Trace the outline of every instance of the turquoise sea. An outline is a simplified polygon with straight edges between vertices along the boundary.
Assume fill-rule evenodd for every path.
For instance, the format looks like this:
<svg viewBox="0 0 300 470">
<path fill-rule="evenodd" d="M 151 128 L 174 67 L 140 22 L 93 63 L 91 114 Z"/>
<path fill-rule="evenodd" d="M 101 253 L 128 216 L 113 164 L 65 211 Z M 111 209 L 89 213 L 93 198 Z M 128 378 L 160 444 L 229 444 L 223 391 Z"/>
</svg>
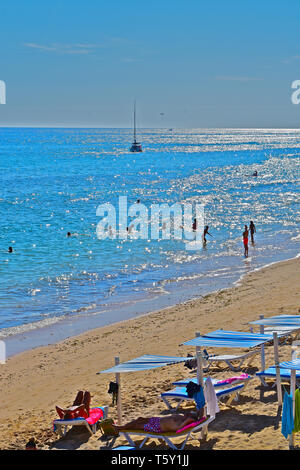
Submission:
<svg viewBox="0 0 300 470">
<path fill-rule="evenodd" d="M 143 154 L 133 154 L 129 152 L 133 131 L 126 129 L 0 128 L 0 322 L 1 336 L 6 337 L 51 325 L 62 325 L 66 320 L 73 325 L 81 323 L 81 330 L 106 322 L 121 320 L 190 299 L 231 285 L 247 272 L 270 263 L 297 256 L 299 249 L 299 210 L 300 130 L 279 129 L 141 129 L 138 136 L 143 145 Z M 183 240 L 98 240 L 96 233 L 98 218 L 95 212 L 99 204 L 109 202 L 117 206 L 119 196 L 127 196 L 129 205 L 138 199 L 149 208 L 152 203 L 204 203 L 206 221 L 214 238 L 209 237 L 206 247 L 188 252 Z M 243 257 L 242 231 L 251 219 L 256 224 L 255 245 L 249 244 L 249 259 Z M 13 253 L 8 253 L 9 246 L 13 247 Z M 256 169 L 258 177 L 251 176 Z M 67 238 L 68 231 L 74 235 Z"/>
</svg>

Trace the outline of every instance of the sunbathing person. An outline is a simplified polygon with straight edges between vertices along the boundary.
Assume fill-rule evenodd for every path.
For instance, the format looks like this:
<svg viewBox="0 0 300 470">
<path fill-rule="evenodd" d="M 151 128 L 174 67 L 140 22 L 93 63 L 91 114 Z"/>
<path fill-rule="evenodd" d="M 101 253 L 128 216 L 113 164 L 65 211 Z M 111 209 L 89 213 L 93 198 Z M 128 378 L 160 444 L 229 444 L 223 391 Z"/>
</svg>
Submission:
<svg viewBox="0 0 300 470">
<path fill-rule="evenodd" d="M 189 412 L 182 414 L 178 413 L 163 417 L 152 417 L 150 418 L 140 417 L 124 425 L 119 426 L 112 424 L 113 428 L 117 431 L 136 430 L 159 433 L 174 432 L 190 424 L 200 420 L 203 418 L 203 408 L 196 412 Z"/>
<path fill-rule="evenodd" d="M 193 411 L 182 414 L 178 413 L 163 417 L 149 417 L 151 418 L 140 417 L 124 425 L 117 425 L 112 422 L 112 418 L 103 423 L 102 428 L 105 434 L 117 436 L 122 431 L 138 430 L 151 433 L 153 432 L 159 434 L 159 433 L 174 432 L 190 424 L 198 421 L 202 419 L 204 414 L 205 399 L 202 386 L 200 384 L 196 384 L 190 381 L 186 386 L 186 390 L 188 397 L 193 398 L 195 401 L 197 411 Z"/>
<path fill-rule="evenodd" d="M 63 409 L 63 408 L 56 406 L 56 411 L 58 412 L 60 419 L 66 419 L 64 420 L 73 419 L 79 417 L 85 418 L 89 417 L 91 397 L 90 392 L 86 391 L 87 392 L 79 391 L 77 394 L 72 406 Z"/>
</svg>

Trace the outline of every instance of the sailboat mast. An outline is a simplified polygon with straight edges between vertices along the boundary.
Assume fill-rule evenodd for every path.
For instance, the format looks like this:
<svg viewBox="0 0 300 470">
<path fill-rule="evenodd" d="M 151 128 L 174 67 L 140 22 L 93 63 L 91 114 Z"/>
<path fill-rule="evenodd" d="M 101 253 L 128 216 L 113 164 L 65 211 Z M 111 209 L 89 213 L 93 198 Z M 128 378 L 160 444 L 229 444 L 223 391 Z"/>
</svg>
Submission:
<svg viewBox="0 0 300 470">
<path fill-rule="evenodd" d="M 133 152 L 142 152 L 142 147 L 141 143 L 140 143 L 136 141 L 136 101 L 134 101 L 134 140 L 131 146 L 130 151 Z"/>
<path fill-rule="evenodd" d="M 136 102 L 134 102 L 134 142 L 136 142 Z"/>
</svg>

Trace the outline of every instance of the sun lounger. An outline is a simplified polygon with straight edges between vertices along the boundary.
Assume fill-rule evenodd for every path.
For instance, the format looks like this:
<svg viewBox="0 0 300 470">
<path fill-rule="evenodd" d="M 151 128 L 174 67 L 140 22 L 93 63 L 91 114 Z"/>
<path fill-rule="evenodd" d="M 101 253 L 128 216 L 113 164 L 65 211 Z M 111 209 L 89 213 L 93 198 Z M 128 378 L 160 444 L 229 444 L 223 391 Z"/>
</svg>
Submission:
<svg viewBox="0 0 300 470">
<path fill-rule="evenodd" d="M 216 355 L 208 356 L 204 358 L 204 367 L 206 371 L 209 370 L 210 366 L 213 365 L 220 367 L 220 364 L 225 362 L 232 371 L 239 371 L 243 363 L 248 359 L 247 365 L 250 365 L 255 355 L 260 354 L 260 350 L 253 350 L 243 354 L 232 355 L 234 354 L 228 355 Z M 238 365 L 234 365 L 237 361 Z"/>
<path fill-rule="evenodd" d="M 129 450 L 134 450 L 137 448 L 134 446 L 129 446 L 123 445 L 125 446 L 120 446 L 113 448 L 109 449 L 112 450 L 116 450 L 120 451 Z"/>
<path fill-rule="evenodd" d="M 267 334 L 273 334 L 275 331 L 278 335 L 279 336 L 290 335 L 296 333 L 300 331 L 300 327 L 298 326 L 272 326 L 268 327 L 265 327 L 264 329 L 264 333 Z"/>
<path fill-rule="evenodd" d="M 265 387 L 269 386 L 265 379 L 269 379 L 274 381 L 274 385 L 273 383 L 272 386 L 276 386 L 276 368 L 277 367 L 273 366 L 265 370 L 256 373 L 256 376 L 258 376 L 261 382 Z M 291 370 L 287 369 L 280 369 L 280 376 L 282 381 L 290 381 L 291 375 Z M 296 372 L 296 381 L 299 386 L 300 384 L 300 372 Z"/>
<path fill-rule="evenodd" d="M 58 432 L 61 436 L 65 436 L 67 431 L 68 426 L 84 426 L 87 428 L 91 435 L 95 433 L 97 429 L 97 425 L 99 421 L 107 418 L 108 410 L 108 406 L 101 407 L 94 407 L 90 409 L 89 417 L 87 418 L 78 417 L 78 418 L 66 420 L 62 419 L 55 419 L 53 422 L 53 428 L 54 432 Z"/>
<path fill-rule="evenodd" d="M 194 401 L 193 398 L 188 397 L 185 385 L 182 387 L 176 387 L 175 389 L 162 393 L 161 396 L 162 399 L 167 406 L 169 410 L 175 411 L 179 408 L 180 404 L 184 401 Z M 237 399 L 240 391 L 244 388 L 244 384 L 240 384 L 238 385 L 232 386 L 228 388 L 220 389 L 215 390 L 218 400 L 228 396 L 228 400 L 226 401 L 226 405 L 230 405 L 233 399 Z M 169 400 L 176 400 L 179 402 L 175 408 L 171 406 Z"/>
<path fill-rule="evenodd" d="M 290 336 L 294 340 L 298 339 L 300 334 L 300 330 L 299 326 L 295 327 L 296 326 L 272 326 L 268 327 L 264 327 L 264 333 L 267 334 L 272 334 L 276 332 L 281 342 L 281 343 L 286 344 Z"/>
<path fill-rule="evenodd" d="M 239 376 L 233 377 L 226 379 L 221 380 L 215 378 L 211 378 L 213 384 L 215 388 L 223 387 L 232 386 L 243 383 L 246 388 L 246 385 L 253 377 L 248 374 L 242 374 Z M 185 386 L 190 382 L 197 383 L 197 377 L 190 377 L 192 378 L 187 378 L 176 381 L 172 383 L 172 385 L 177 386 Z M 207 378 L 203 378 L 205 384 L 206 379 Z"/>
<path fill-rule="evenodd" d="M 191 434 L 201 432 L 201 439 L 206 433 L 208 424 L 212 422 L 215 418 L 215 415 L 204 420 L 199 424 L 188 428 L 180 432 L 157 433 L 134 430 L 128 430 L 120 432 L 120 435 L 122 435 L 126 438 L 130 445 L 136 448 L 142 448 L 149 438 L 158 439 L 164 441 L 171 449 L 178 450 L 183 450 Z M 137 436 L 144 437 L 144 438 L 140 445 L 136 446 L 135 442 L 131 438 L 132 435 Z M 172 441 L 173 439 L 183 437 L 185 438 L 182 444 L 178 448 Z"/>
</svg>

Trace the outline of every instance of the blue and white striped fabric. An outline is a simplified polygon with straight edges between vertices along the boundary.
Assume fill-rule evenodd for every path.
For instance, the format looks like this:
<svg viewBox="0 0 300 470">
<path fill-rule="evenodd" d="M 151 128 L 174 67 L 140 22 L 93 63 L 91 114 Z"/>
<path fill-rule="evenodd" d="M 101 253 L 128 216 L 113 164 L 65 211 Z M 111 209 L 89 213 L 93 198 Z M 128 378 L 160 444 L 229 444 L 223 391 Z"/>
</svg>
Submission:
<svg viewBox="0 0 300 470">
<path fill-rule="evenodd" d="M 252 324 L 261 325 L 282 326 L 298 326 L 298 324 L 300 329 L 300 315 L 278 315 L 271 317 L 262 319 L 255 321 L 249 323 Z"/>
<path fill-rule="evenodd" d="M 183 345 L 188 346 L 220 347 L 237 348 L 251 348 L 260 345 L 273 339 L 273 335 L 231 331 L 223 330 L 216 330 L 216 331 L 209 333 L 205 335 L 194 338 L 193 339 L 183 343 Z"/>
<path fill-rule="evenodd" d="M 234 338 L 243 340 L 247 340 L 248 339 L 252 341 L 253 340 L 263 340 L 267 338 L 267 336 L 269 336 L 269 339 L 272 339 L 272 335 L 266 335 L 258 333 L 242 332 L 231 331 L 225 330 L 220 329 L 206 334 L 205 337 L 222 338 Z"/>
<path fill-rule="evenodd" d="M 279 363 L 279 367 L 283 369 L 296 370 L 300 370 L 300 360 L 298 357 L 298 359 L 291 361 Z"/>
<path fill-rule="evenodd" d="M 193 357 L 184 357 L 164 356 L 148 355 L 144 355 L 137 358 L 133 359 L 100 372 L 98 373 L 115 373 L 134 372 L 162 367 L 169 365 L 187 361 L 193 359 Z"/>
</svg>

